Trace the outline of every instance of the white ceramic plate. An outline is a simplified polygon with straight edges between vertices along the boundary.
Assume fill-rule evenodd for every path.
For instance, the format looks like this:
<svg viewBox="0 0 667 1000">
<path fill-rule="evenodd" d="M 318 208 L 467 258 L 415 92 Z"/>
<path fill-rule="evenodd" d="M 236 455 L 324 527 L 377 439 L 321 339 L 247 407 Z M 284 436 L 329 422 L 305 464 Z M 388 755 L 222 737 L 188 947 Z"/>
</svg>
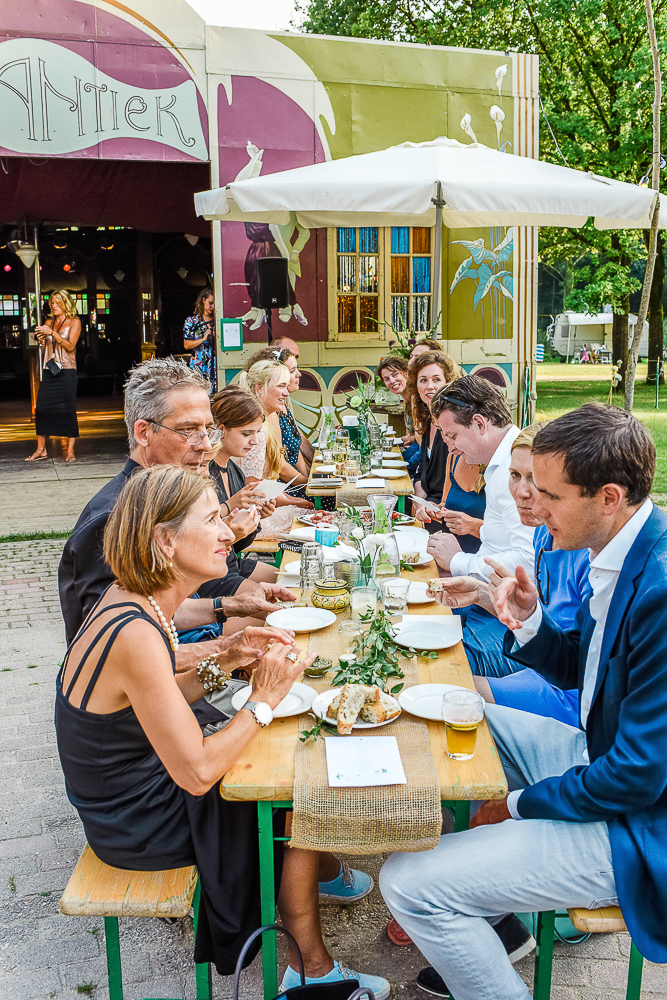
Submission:
<svg viewBox="0 0 667 1000">
<path fill-rule="evenodd" d="M 440 650 L 450 648 L 458 644 L 461 640 L 460 634 L 435 620 L 432 624 L 421 619 L 417 623 L 404 622 L 398 627 L 395 637 L 396 644 L 404 646 L 410 646 L 418 650 Z"/>
<path fill-rule="evenodd" d="M 404 469 L 389 468 L 384 466 L 381 468 L 375 468 L 371 469 L 371 475 L 376 476 L 379 478 L 392 479 L 396 479 L 405 477 L 406 473 Z"/>
<path fill-rule="evenodd" d="M 273 711 L 274 718 L 284 718 L 301 714 L 310 710 L 315 694 L 314 689 L 306 684 L 295 682 L 288 693 L 281 701 Z M 236 692 L 232 698 L 232 706 L 237 712 L 241 709 L 249 698 L 252 690 L 252 686 L 247 686 Z"/>
<path fill-rule="evenodd" d="M 427 582 L 418 581 L 410 582 L 410 586 L 407 599 L 409 604 L 425 604 L 434 602 L 436 598 L 427 596 L 426 592 L 428 588 Z"/>
<path fill-rule="evenodd" d="M 434 721 L 442 721 L 441 709 L 443 696 L 447 691 L 456 690 L 470 690 L 460 686 L 443 683 L 434 683 L 430 684 L 416 685 L 403 690 L 398 696 L 398 701 L 402 709 L 418 717 Z"/>
<path fill-rule="evenodd" d="M 330 704 L 342 690 L 341 686 L 319 694 L 314 699 L 311 706 L 312 711 L 319 719 L 325 719 L 327 710 Z M 389 724 L 400 717 L 400 713 L 394 717 L 381 723 L 370 723 L 359 720 L 353 724 L 353 729 L 363 729 L 378 728 Z M 336 720 L 327 719 L 327 722 L 336 728 Z M 400 708 L 400 704 L 392 696 L 391 700 Z"/>
<path fill-rule="evenodd" d="M 418 561 L 409 563 L 409 565 L 417 567 L 423 567 L 429 565 L 433 560 L 432 556 L 426 553 L 421 552 Z M 414 549 L 410 549 L 407 551 L 414 551 Z M 399 549 L 399 555 L 400 553 L 400 547 Z"/>
<path fill-rule="evenodd" d="M 293 631 L 297 633 L 309 633 L 327 627 L 336 621 L 336 615 L 332 612 L 324 609 L 314 608 L 302 608 L 286 608 L 269 614 L 266 619 L 266 624 L 271 627 L 281 628 Z"/>
<path fill-rule="evenodd" d="M 401 456 L 398 452 L 394 451 L 388 451 L 383 453 L 383 459 L 389 459 L 399 461 L 403 464 L 408 464 Z"/>
<path fill-rule="evenodd" d="M 400 468 L 406 471 L 407 463 L 403 460 L 383 458 L 383 468 Z"/>
<path fill-rule="evenodd" d="M 329 464 L 327 465 L 319 465 L 314 467 L 314 472 L 321 473 L 336 473 L 336 466 Z"/>
</svg>

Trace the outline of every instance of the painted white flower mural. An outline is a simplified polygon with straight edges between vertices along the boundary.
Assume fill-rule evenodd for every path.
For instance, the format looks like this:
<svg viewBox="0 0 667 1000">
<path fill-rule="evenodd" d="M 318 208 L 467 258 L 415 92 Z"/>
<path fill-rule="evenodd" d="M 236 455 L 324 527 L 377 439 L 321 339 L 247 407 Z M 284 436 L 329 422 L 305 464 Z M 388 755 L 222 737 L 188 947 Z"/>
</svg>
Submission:
<svg viewBox="0 0 667 1000">
<path fill-rule="evenodd" d="M 460 125 L 461 129 L 471 138 L 473 142 L 477 143 L 477 139 L 474 131 L 471 126 L 472 118 L 469 113 L 465 113 L 461 120 Z"/>
</svg>

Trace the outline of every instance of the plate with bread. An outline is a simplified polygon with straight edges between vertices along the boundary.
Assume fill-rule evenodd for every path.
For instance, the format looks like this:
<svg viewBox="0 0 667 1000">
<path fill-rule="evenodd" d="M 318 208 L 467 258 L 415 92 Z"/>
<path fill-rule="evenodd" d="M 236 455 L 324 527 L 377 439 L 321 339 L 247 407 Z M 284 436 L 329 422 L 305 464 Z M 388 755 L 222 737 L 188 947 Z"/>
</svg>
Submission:
<svg viewBox="0 0 667 1000">
<path fill-rule="evenodd" d="M 401 707 L 396 699 L 382 691 L 379 687 L 349 683 L 340 688 L 331 689 L 316 696 L 311 707 L 312 712 L 319 718 L 331 725 L 336 725 L 338 735 L 350 735 L 353 729 L 370 729 L 386 725 L 395 720 L 401 713 Z"/>
</svg>

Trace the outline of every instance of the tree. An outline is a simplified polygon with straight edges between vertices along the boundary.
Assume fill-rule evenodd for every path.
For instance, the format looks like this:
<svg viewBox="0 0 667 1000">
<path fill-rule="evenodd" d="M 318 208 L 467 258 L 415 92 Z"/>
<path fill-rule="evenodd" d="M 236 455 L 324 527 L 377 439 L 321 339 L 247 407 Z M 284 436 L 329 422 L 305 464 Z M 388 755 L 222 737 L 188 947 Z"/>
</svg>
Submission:
<svg viewBox="0 0 667 1000">
<path fill-rule="evenodd" d="M 541 126 L 541 158 L 635 183 L 650 170 L 652 145 L 651 118 L 653 80 L 643 0 L 451 0 L 302 0 L 300 30 L 444 45 L 533 52 L 540 56 L 540 87 L 544 116 Z M 630 270 L 633 261 L 645 257 L 644 239 L 641 232 L 597 232 L 590 224 L 580 230 L 540 230 L 540 256 L 547 261 L 587 258 L 584 285 L 578 289 L 577 299 L 581 308 L 593 312 L 609 301 L 614 309 L 614 359 L 627 360 L 627 320 L 630 294 L 641 286 Z M 667 25 L 667 0 L 657 0 L 653 7 L 658 37 L 664 36 Z M 661 302 L 665 267 L 656 267 L 650 301 Z"/>
</svg>

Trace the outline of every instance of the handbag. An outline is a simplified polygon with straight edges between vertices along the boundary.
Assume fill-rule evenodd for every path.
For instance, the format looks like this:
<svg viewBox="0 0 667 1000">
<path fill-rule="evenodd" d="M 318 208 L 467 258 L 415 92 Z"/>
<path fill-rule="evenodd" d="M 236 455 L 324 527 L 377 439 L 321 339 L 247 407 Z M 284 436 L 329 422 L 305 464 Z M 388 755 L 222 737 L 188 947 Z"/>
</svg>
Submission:
<svg viewBox="0 0 667 1000">
<path fill-rule="evenodd" d="M 346 980 L 330 983 L 306 984 L 302 957 L 298 946 L 293 936 L 279 924 L 272 924 L 261 927 L 251 934 L 245 943 L 237 961 L 234 977 L 233 992 L 233 1000 L 239 1000 L 240 977 L 246 953 L 254 940 L 265 932 L 281 932 L 289 939 L 295 950 L 298 960 L 301 985 L 290 988 L 280 994 L 280 1000 L 358 1000 L 362 995 L 369 1000 L 376 1000 L 373 993 L 369 988 L 360 988 L 358 980 Z"/>
<path fill-rule="evenodd" d="M 45 364 L 44 368 L 50 372 L 52 376 L 56 377 L 61 375 L 63 370 L 61 365 L 53 357 Z"/>
</svg>

